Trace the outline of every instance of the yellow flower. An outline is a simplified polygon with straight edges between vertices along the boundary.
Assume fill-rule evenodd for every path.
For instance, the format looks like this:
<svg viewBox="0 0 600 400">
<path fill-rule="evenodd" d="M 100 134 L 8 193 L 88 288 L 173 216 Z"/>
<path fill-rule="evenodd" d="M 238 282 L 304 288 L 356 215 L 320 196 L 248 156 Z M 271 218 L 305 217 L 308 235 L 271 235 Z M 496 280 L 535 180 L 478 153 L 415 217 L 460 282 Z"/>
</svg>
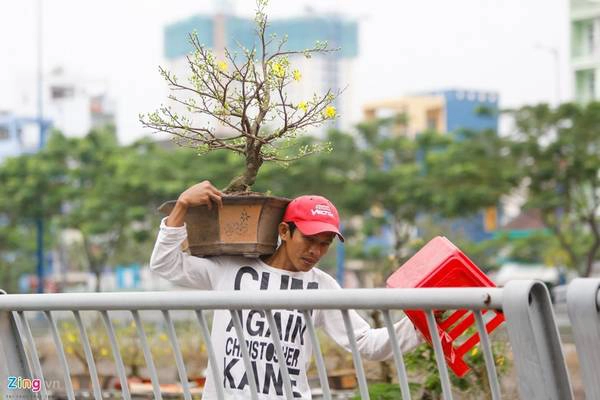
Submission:
<svg viewBox="0 0 600 400">
<path fill-rule="evenodd" d="M 228 68 L 228 64 L 227 63 L 223 61 L 219 61 L 217 64 L 218 67 L 221 72 L 226 72 Z"/>
<path fill-rule="evenodd" d="M 285 68 L 279 63 L 273 63 L 272 68 L 274 75 L 280 78 L 283 78 L 285 74 Z"/>
<path fill-rule="evenodd" d="M 471 352 L 471 356 L 474 357 L 478 354 L 478 350 L 475 346 Z"/>
<path fill-rule="evenodd" d="M 330 105 L 326 107 L 324 111 L 324 115 L 325 117 L 330 119 L 335 117 L 336 115 L 336 108 L 333 106 Z"/>
<path fill-rule="evenodd" d="M 293 74 L 293 79 L 296 81 L 300 81 L 300 80 L 302 76 L 299 70 L 298 69 L 294 69 Z"/>
<path fill-rule="evenodd" d="M 100 353 L 101 356 L 106 357 L 108 354 L 108 350 L 105 348 L 101 348 Z"/>
<path fill-rule="evenodd" d="M 163 333 L 159 335 L 159 340 L 165 342 L 168 340 L 168 336 L 165 334 Z"/>
<path fill-rule="evenodd" d="M 74 349 L 70 346 L 67 346 L 66 348 L 66 352 L 69 354 L 73 354 L 74 353 Z"/>
<path fill-rule="evenodd" d="M 297 105 L 298 110 L 299 109 L 305 113 L 307 112 L 307 104 L 304 100 Z"/>
<path fill-rule="evenodd" d="M 67 334 L 67 341 L 70 342 L 76 342 L 77 339 L 75 335 L 71 333 Z"/>
</svg>

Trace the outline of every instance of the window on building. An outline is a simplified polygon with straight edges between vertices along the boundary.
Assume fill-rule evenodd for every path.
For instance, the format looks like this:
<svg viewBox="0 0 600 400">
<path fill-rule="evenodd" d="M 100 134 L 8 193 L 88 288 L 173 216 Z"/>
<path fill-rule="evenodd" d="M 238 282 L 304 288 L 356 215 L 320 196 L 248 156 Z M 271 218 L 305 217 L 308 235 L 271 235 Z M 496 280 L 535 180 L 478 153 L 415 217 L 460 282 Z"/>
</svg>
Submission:
<svg viewBox="0 0 600 400">
<path fill-rule="evenodd" d="M 435 118 L 429 117 L 427 119 L 427 129 L 431 131 L 437 131 L 437 122 Z"/>
<path fill-rule="evenodd" d="M 595 99 L 596 93 L 595 70 L 591 69 L 586 70 L 581 70 L 576 72 L 576 97 L 578 101 L 585 102 Z"/>
<path fill-rule="evenodd" d="M 70 98 L 74 96 L 74 88 L 69 86 L 55 86 L 51 87 L 51 98 L 54 100 Z"/>
<path fill-rule="evenodd" d="M 8 140 L 10 136 L 10 134 L 8 128 L 5 126 L 0 126 L 0 141 Z"/>
<path fill-rule="evenodd" d="M 600 52 L 600 18 L 593 19 L 587 20 L 582 23 L 582 37 L 583 41 L 582 50 L 583 56 L 595 55 Z"/>
<path fill-rule="evenodd" d="M 591 25 L 592 25 L 592 31 L 591 35 L 592 39 L 590 41 L 590 54 L 595 55 L 593 56 L 597 55 L 600 50 L 600 18 L 594 18 Z"/>
<path fill-rule="evenodd" d="M 589 23 L 587 24 L 586 24 L 584 29 L 585 33 L 585 55 L 587 55 L 592 54 L 592 53 L 594 46 L 594 28 L 593 30 L 594 25 L 593 23 Z"/>
<path fill-rule="evenodd" d="M 435 131 L 439 131 L 441 127 L 440 128 L 441 110 L 439 109 L 432 109 L 427 111 L 426 116 L 426 122 L 427 130 Z"/>
</svg>

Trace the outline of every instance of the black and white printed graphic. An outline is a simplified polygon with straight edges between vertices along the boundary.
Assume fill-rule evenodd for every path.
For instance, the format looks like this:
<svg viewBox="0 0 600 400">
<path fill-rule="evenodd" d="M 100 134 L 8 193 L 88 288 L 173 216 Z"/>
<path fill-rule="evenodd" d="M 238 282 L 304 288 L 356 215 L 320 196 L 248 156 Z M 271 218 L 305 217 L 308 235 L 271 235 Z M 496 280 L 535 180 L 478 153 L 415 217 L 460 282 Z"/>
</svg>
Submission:
<svg viewBox="0 0 600 400">
<path fill-rule="evenodd" d="M 258 392 L 267 395 L 283 395 L 283 378 L 280 368 L 281 364 L 278 359 L 272 337 L 273 333 L 270 328 L 264 311 L 258 310 L 245 310 L 239 313 L 245 342 L 249 353 L 256 382 Z M 297 382 L 295 378 L 299 376 L 300 372 L 303 368 L 304 359 L 301 352 L 305 343 L 306 323 L 303 313 L 297 310 L 279 310 L 273 312 L 273 318 L 278 331 L 286 366 L 291 380 L 294 397 L 301 397 L 301 393 L 294 390 Z M 224 374 L 223 385 L 225 389 L 243 390 L 249 386 L 250 374 L 246 370 L 242 354 L 242 349 L 234 327 L 233 320 L 230 316 L 225 332 L 222 370 Z M 268 290 L 276 287 L 281 290 L 294 289 L 318 289 L 318 282 L 308 282 L 286 275 L 281 275 L 263 271 L 259 274 L 255 269 L 249 266 L 244 266 L 238 270 L 233 283 L 235 290 L 244 290 L 253 289 Z"/>
</svg>

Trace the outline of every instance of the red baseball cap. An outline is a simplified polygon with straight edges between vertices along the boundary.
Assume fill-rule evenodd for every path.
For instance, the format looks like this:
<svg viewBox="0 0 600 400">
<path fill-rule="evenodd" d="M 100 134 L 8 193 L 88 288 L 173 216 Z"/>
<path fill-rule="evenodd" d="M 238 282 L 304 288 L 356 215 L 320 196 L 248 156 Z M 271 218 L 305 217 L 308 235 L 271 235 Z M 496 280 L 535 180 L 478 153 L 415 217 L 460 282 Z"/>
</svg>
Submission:
<svg viewBox="0 0 600 400">
<path fill-rule="evenodd" d="M 337 210 L 331 201 L 321 196 L 315 195 L 305 195 L 296 198 L 289 203 L 287 207 L 283 218 L 283 222 L 293 222 L 302 234 L 309 236 L 325 232 L 332 232 L 336 234 L 343 243 L 344 239 L 340 232 L 339 216 Z"/>
</svg>

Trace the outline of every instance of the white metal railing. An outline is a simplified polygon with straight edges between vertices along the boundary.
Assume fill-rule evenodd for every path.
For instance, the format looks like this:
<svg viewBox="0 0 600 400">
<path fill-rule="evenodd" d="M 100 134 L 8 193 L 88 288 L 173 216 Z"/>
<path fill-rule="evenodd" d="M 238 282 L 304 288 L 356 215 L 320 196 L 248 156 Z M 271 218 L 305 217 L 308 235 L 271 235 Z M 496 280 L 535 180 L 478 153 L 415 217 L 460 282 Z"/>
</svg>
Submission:
<svg viewBox="0 0 600 400">
<path fill-rule="evenodd" d="M 587 399 L 600 399 L 600 279 L 580 279 L 572 280 L 567 289 L 567 306 L 569 318 L 571 322 L 584 385 L 585 394 Z"/>
<path fill-rule="evenodd" d="M 433 342 L 444 398 L 452 399 L 451 385 L 433 310 L 469 310 L 473 312 L 482 347 L 492 399 L 500 399 L 501 395 L 492 352 L 482 313 L 486 310 L 502 310 L 504 314 L 517 372 L 520 396 L 524 399 L 572 399 L 573 395 L 547 289 L 542 283 L 534 281 L 511 281 L 503 288 L 367 289 L 319 290 L 303 290 L 255 292 L 188 291 L 180 292 L 89 293 L 22 295 L 0 295 L 0 379 L 5 383 L 10 376 L 32 376 L 41 379 L 41 398 L 48 398 L 39 357 L 26 313 L 34 311 L 43 312 L 48 322 L 61 366 L 67 399 L 75 398 L 69 367 L 54 315 L 58 311 L 71 311 L 75 319 L 90 374 L 94 398 L 102 400 L 102 392 L 86 329 L 81 319 L 80 311 L 94 311 L 100 314 L 109 339 L 124 399 L 131 399 L 123 362 L 109 311 L 121 310 L 131 311 L 151 379 L 155 399 L 162 398 L 155 365 L 140 315 L 141 310 L 161 310 L 185 398 L 192 399 L 186 371 L 171 314 L 175 310 L 193 310 L 205 341 L 214 381 L 223 382 L 223 376 L 216 360 L 205 315 L 206 310 L 230 310 L 246 369 L 253 400 L 258 398 L 254 374 L 239 315 L 239 310 L 258 310 L 265 313 L 282 374 L 285 398 L 293 399 L 292 386 L 272 310 L 288 309 L 299 310 L 304 314 L 309 337 L 313 346 L 319 379 L 324 398 L 331 398 L 325 365 L 316 333 L 309 314 L 313 309 L 336 309 L 342 312 L 354 362 L 361 398 L 369 399 L 367 382 L 348 313 L 350 309 L 381 310 L 390 336 L 395 337 L 390 311 L 407 309 L 425 311 Z M 411 399 L 404 360 L 396 339 L 392 340 L 393 352 L 401 393 L 404 399 Z M 225 398 L 222 387 L 216 384 L 218 399 Z"/>
</svg>

